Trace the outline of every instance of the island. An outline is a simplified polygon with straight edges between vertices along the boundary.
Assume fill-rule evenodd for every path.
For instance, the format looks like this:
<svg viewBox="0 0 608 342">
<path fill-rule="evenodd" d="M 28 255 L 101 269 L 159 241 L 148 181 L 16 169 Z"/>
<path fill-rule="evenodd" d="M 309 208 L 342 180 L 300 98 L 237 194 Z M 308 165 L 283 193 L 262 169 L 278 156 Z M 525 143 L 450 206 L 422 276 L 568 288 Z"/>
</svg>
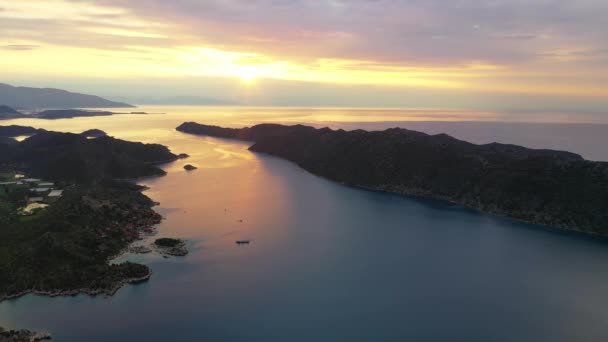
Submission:
<svg viewBox="0 0 608 342">
<path fill-rule="evenodd" d="M 159 253 L 166 255 L 177 256 L 184 256 L 188 254 L 188 251 L 186 247 L 185 241 L 179 239 L 171 238 L 159 238 L 154 241 L 153 245 Z"/>
<path fill-rule="evenodd" d="M 443 200 L 485 212 L 546 226 L 608 237 L 608 163 L 588 161 L 575 153 L 540 149 L 531 149 L 514 145 L 496 143 L 477 145 L 444 134 L 432 135 L 406 129 L 396 128 L 379 131 L 318 129 L 301 125 L 287 126 L 275 124 L 264 124 L 238 129 L 185 122 L 176 129 L 185 133 L 242 140 L 252 142 L 251 151 L 265 153 L 289 160 L 312 173 L 343 184 L 367 189 Z"/>
<path fill-rule="evenodd" d="M 197 167 L 190 164 L 188 164 L 183 167 L 183 168 L 188 171 L 192 171 L 198 169 Z"/>
<path fill-rule="evenodd" d="M 22 141 L 11 144 L 0 143 L 0 301 L 21 296 L 28 293 L 51 296 L 84 294 L 95 295 L 113 295 L 123 284 L 148 280 L 152 272 L 147 266 L 130 262 L 116 264 L 108 262 L 161 220 L 161 216 L 152 209 L 155 203 L 141 192 L 144 188 L 125 180 L 148 176 L 161 176 L 166 173 L 154 164 L 176 160 L 176 156 L 166 146 L 125 141 L 105 136 L 90 140 L 82 135 L 39 130 L 36 134 Z M 32 204 L 39 204 L 34 212 L 25 214 L 21 209 Z"/>
<path fill-rule="evenodd" d="M 79 117 L 87 117 L 106 116 L 110 116 L 116 114 L 109 111 L 101 111 L 74 109 L 55 109 L 53 110 L 45 110 L 32 115 L 34 118 L 43 119 L 48 119 L 52 120 L 55 119 L 59 119 Z"/>
<path fill-rule="evenodd" d="M 0 105 L 0 120 L 5 119 L 34 118 L 32 119 L 44 119 L 49 120 L 64 119 L 80 117 L 91 117 L 133 114 L 144 115 L 149 113 L 143 112 L 135 112 L 125 113 L 97 110 L 71 109 L 50 109 L 27 115 L 19 112 L 7 106 Z"/>
</svg>

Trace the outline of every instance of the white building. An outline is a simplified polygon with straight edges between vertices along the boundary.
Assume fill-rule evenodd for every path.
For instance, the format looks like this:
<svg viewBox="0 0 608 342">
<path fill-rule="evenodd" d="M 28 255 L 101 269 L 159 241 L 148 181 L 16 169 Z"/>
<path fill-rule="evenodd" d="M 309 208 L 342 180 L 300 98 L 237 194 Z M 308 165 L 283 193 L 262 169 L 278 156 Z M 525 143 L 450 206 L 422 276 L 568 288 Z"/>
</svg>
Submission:
<svg viewBox="0 0 608 342">
<path fill-rule="evenodd" d="M 49 193 L 48 197 L 61 197 L 63 193 L 63 190 L 54 190 Z"/>
</svg>

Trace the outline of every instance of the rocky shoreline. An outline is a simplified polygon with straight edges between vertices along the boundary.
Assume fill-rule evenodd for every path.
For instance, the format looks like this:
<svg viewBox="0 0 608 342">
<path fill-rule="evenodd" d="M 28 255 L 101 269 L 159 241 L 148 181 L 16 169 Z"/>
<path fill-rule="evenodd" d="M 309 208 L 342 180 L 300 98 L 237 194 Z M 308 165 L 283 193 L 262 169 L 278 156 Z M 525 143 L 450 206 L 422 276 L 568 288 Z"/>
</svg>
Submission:
<svg viewBox="0 0 608 342">
<path fill-rule="evenodd" d="M 43 291 L 32 289 L 26 290 L 17 294 L 7 295 L 0 297 L 0 301 L 15 299 L 28 294 L 50 297 L 63 297 L 76 296 L 80 294 L 85 294 L 91 296 L 95 296 L 104 295 L 108 297 L 113 296 L 121 288 L 125 285 L 140 283 L 149 280 L 152 274 L 150 269 L 147 274 L 141 277 L 128 278 L 120 281 L 113 287 L 108 289 L 100 288 L 85 288 L 69 290 Z"/>
<path fill-rule="evenodd" d="M 50 333 L 46 332 L 35 332 L 23 329 L 19 330 L 6 330 L 0 326 L 0 342 L 34 342 L 48 340 L 52 339 Z"/>
</svg>

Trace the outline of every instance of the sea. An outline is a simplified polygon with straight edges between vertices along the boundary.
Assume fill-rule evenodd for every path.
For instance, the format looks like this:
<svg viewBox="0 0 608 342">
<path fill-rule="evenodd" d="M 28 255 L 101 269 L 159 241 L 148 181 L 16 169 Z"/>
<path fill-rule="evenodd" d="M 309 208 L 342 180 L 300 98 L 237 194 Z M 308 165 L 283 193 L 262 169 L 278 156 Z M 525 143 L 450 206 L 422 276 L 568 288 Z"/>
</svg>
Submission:
<svg viewBox="0 0 608 342">
<path fill-rule="evenodd" d="M 79 296 L 51 298 L 29 295 L 0 303 L 0 326 L 51 332 L 55 341 L 604 341 L 608 340 L 608 243 L 603 240 L 528 224 L 486 214 L 444 202 L 355 189 L 317 177 L 287 161 L 248 151 L 249 143 L 179 133 L 174 128 L 186 121 L 240 128 L 264 122 L 292 124 L 301 123 L 321 127 L 378 130 L 396 126 L 434 134 L 443 133 L 475 143 L 497 142 L 571 151 L 591 160 L 608 161 L 608 123 L 579 116 L 486 113 L 461 110 L 395 109 L 144 106 L 133 110 L 151 113 L 54 120 L 20 119 L 0 122 L 74 133 L 97 127 L 120 139 L 165 144 L 175 153 L 188 153 L 191 158 L 161 165 L 167 176 L 136 180 L 150 189 L 144 193 L 161 204 L 155 208 L 164 218 L 156 236 L 138 243 L 145 244 L 157 237 L 185 238 L 190 252 L 186 257 L 164 258 L 156 254 L 122 256 L 114 262 L 129 260 L 147 264 L 154 272 L 149 282 L 125 286 L 112 297 Z M 188 162 L 199 169 L 188 173 L 182 167 Z M 236 245 L 236 240 L 251 240 L 250 245 Z"/>
</svg>

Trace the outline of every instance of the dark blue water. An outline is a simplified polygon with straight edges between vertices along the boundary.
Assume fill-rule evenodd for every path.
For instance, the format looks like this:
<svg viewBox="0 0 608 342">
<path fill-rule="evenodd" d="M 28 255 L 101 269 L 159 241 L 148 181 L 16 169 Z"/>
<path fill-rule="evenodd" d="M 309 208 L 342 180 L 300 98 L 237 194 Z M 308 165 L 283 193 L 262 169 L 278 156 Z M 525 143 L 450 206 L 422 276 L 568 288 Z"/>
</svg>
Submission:
<svg viewBox="0 0 608 342">
<path fill-rule="evenodd" d="M 125 286 L 112 298 L 78 296 L 64 299 L 27 296 L 0 304 L 0 325 L 51 331 L 57 341 L 358 341 L 604 341 L 608 339 L 608 244 L 578 235 L 562 233 L 483 214 L 447 204 L 349 188 L 316 177 L 283 160 L 247 152 L 245 144 L 173 133 L 163 140 L 177 152 L 186 152 L 193 156 L 187 162 L 201 167 L 193 173 L 184 172 L 182 162 L 166 165 L 167 177 L 141 181 L 152 188 L 147 194 L 162 203 L 158 209 L 166 218 L 159 228 L 160 235 L 187 238 L 191 252 L 187 257 L 164 259 L 157 255 L 127 257 L 148 264 L 155 274 L 147 284 Z M 240 239 L 252 239 L 251 245 L 238 247 L 234 242 Z"/>
</svg>

